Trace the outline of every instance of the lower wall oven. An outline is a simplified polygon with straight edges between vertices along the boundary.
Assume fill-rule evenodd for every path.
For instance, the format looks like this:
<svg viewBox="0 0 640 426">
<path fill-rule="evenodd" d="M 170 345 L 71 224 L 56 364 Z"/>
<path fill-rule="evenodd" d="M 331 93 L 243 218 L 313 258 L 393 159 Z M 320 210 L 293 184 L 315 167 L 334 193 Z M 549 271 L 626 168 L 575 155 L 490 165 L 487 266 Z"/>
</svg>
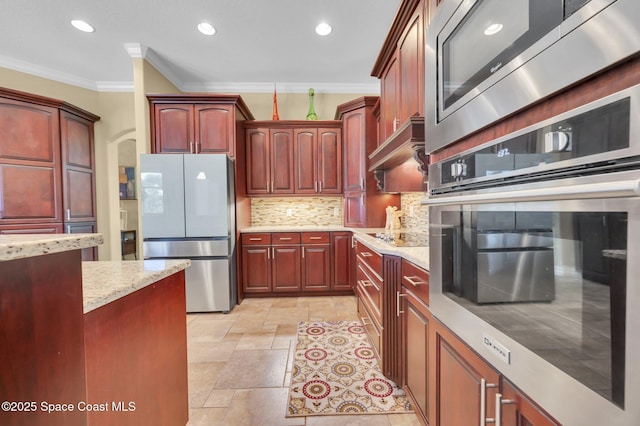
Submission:
<svg viewBox="0 0 640 426">
<path fill-rule="evenodd" d="M 640 187 L 640 159 L 636 153 L 640 134 L 637 123 L 632 119 L 618 122 L 626 131 L 615 130 L 623 154 L 617 159 L 609 152 L 603 153 L 610 158 L 603 163 L 591 160 L 579 166 L 529 167 L 525 173 L 488 173 L 465 182 L 464 175 L 473 168 L 469 164 L 485 161 L 490 151 L 504 164 L 504 147 L 528 132 L 538 132 L 529 138 L 531 145 L 540 147 L 532 156 L 544 155 L 549 123 L 504 138 L 479 150 L 485 158 L 467 152 L 452 160 L 432 165 L 431 195 L 424 203 L 429 205 L 430 229 L 430 309 L 435 316 L 560 422 L 567 425 L 603 424 L 616 426 L 640 424 L 640 312 Z M 638 118 L 637 102 L 632 96 L 628 116 Z M 578 150 L 580 142 L 573 127 L 570 150 Z"/>
</svg>

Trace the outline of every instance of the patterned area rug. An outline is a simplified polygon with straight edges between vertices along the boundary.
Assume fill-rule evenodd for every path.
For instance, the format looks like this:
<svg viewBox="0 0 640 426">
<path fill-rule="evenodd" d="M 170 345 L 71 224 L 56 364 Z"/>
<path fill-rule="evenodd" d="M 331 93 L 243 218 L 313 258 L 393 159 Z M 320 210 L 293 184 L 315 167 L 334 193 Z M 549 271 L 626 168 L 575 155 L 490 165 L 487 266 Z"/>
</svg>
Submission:
<svg viewBox="0 0 640 426">
<path fill-rule="evenodd" d="M 375 414 L 408 413 L 412 412 L 409 401 L 403 391 L 383 376 L 361 323 L 354 321 L 335 321 L 333 322 L 302 322 L 298 324 L 296 349 L 292 370 L 287 417 L 342 414 Z"/>
</svg>

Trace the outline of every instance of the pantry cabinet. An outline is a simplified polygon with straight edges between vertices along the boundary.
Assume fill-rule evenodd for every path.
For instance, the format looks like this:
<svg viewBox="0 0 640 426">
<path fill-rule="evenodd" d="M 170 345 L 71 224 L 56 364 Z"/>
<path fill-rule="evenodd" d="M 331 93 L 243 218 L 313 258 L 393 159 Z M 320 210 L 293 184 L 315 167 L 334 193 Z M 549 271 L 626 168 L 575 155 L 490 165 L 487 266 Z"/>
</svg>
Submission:
<svg viewBox="0 0 640 426">
<path fill-rule="evenodd" d="M 36 232 L 55 233 L 64 232 L 69 233 L 76 232 L 81 222 L 83 230 L 96 230 L 94 123 L 99 117 L 65 102 L 7 89 L 0 89 L 0 181 L 0 203 L 3 207 L 0 213 L 0 233 L 19 233 Z M 88 260 L 97 258 L 97 250 L 92 248 L 83 252 L 83 259 Z"/>
<path fill-rule="evenodd" d="M 234 95 L 202 95 L 164 94 L 147 96 L 150 102 L 151 118 L 151 150 L 155 153 L 190 153 L 197 154 L 224 153 L 232 157 L 236 157 L 236 122 L 253 119 L 252 115 L 240 96 Z"/>
</svg>

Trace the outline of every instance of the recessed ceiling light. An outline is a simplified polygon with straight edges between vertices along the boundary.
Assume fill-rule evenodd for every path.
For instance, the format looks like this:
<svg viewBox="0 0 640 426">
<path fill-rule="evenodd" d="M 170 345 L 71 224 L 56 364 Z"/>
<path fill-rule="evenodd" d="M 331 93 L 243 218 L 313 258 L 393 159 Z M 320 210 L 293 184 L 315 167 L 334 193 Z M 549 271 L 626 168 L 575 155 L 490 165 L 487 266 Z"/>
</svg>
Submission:
<svg viewBox="0 0 640 426">
<path fill-rule="evenodd" d="M 324 22 L 319 24 L 318 24 L 315 29 L 315 30 L 318 35 L 325 36 L 331 33 L 332 31 L 332 27 L 328 24 Z"/>
<path fill-rule="evenodd" d="M 492 24 L 485 28 L 484 33 L 486 35 L 493 35 L 501 31 L 503 27 L 503 25 L 499 23 L 494 23 L 496 24 Z"/>
<path fill-rule="evenodd" d="M 82 20 L 72 20 L 71 23 L 75 28 L 81 31 L 85 32 L 90 33 L 95 31 L 94 27 Z"/>
<path fill-rule="evenodd" d="M 205 22 L 201 22 L 197 27 L 200 32 L 206 35 L 213 35 L 216 33 L 216 29 L 210 24 Z"/>
</svg>

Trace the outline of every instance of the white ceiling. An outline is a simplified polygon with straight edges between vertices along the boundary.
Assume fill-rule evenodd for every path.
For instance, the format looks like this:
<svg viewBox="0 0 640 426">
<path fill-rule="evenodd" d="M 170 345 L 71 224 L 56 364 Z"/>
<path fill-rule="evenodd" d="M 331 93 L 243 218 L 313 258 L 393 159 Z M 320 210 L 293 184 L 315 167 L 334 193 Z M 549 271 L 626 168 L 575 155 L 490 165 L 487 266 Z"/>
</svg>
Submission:
<svg viewBox="0 0 640 426">
<path fill-rule="evenodd" d="M 131 90 L 133 86 L 132 52 L 142 51 L 150 62 L 183 91 L 218 91 L 251 92 L 272 91 L 276 82 L 279 91 L 302 92 L 313 86 L 318 91 L 344 93 L 376 93 L 380 82 L 370 74 L 401 0 L 14 0 L 0 0 L 0 67 L 9 68 L 96 90 Z M 83 33 L 70 26 L 70 19 L 84 19 L 96 28 L 95 33 Z M 331 24 L 334 30 L 328 37 L 315 35 L 314 28 L 322 19 Z M 218 31 L 214 36 L 203 36 L 195 27 L 202 21 L 210 22 Z"/>
</svg>

